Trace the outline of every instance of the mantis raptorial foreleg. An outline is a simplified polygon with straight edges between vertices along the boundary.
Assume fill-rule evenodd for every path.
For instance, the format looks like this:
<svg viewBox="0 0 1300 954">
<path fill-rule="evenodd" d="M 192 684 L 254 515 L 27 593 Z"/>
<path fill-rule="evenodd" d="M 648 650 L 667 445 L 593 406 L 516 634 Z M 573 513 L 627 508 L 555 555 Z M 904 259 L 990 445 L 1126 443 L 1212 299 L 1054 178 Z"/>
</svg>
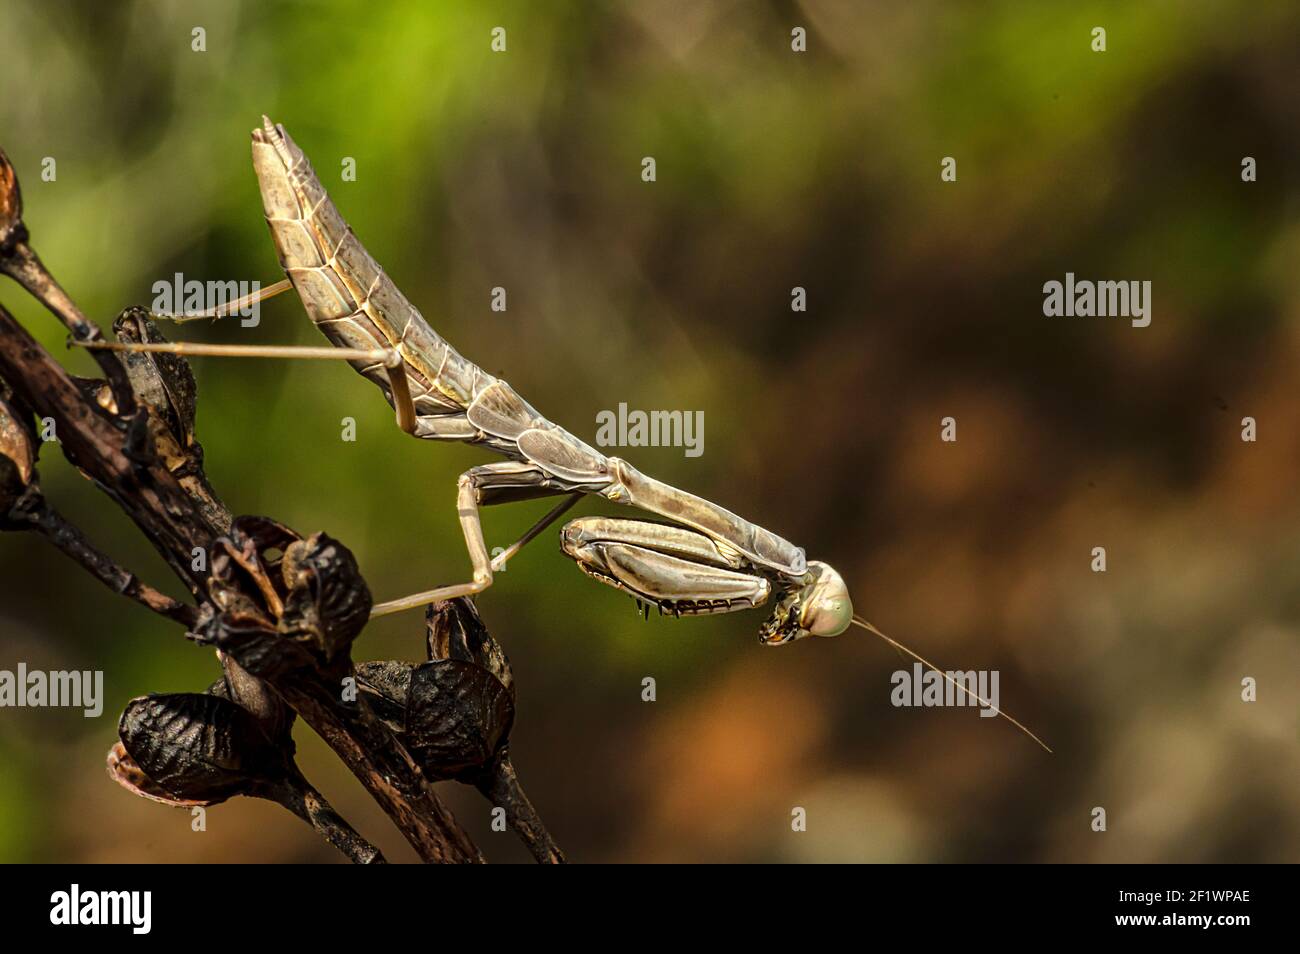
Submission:
<svg viewBox="0 0 1300 954">
<path fill-rule="evenodd" d="M 561 550 L 592 577 L 675 615 L 701 615 L 731 612 L 763 605 L 771 595 L 771 584 L 763 577 L 745 571 L 740 563 L 705 534 L 653 521 L 593 516 L 575 519 L 563 528 Z"/>
<path fill-rule="evenodd" d="M 518 540 L 494 559 L 489 557 L 482 530 L 479 507 L 566 492 L 545 485 L 546 477 L 539 469 L 526 464 L 510 461 L 476 467 L 462 474 L 458 481 L 458 514 L 474 577 L 470 582 L 444 586 L 375 605 L 370 613 L 372 617 L 418 608 L 437 601 L 477 594 L 491 585 L 494 573 L 512 556 L 576 503 L 581 495 L 571 493 L 569 498 L 556 506 L 535 524 Z"/>
</svg>

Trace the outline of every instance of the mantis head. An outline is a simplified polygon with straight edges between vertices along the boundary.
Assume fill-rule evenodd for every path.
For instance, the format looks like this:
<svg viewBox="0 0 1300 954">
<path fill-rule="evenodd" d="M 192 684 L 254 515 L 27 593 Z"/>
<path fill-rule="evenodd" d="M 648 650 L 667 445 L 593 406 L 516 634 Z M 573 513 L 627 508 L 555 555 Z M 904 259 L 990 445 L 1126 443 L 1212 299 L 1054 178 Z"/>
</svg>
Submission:
<svg viewBox="0 0 1300 954">
<path fill-rule="evenodd" d="M 808 561 L 806 572 L 797 587 L 783 593 L 777 603 L 771 617 L 761 625 L 759 639 L 765 645 L 779 645 L 810 636 L 835 636 L 841 634 L 850 626 L 853 615 L 852 603 L 846 586 L 840 574 L 827 564 L 819 561 Z"/>
</svg>

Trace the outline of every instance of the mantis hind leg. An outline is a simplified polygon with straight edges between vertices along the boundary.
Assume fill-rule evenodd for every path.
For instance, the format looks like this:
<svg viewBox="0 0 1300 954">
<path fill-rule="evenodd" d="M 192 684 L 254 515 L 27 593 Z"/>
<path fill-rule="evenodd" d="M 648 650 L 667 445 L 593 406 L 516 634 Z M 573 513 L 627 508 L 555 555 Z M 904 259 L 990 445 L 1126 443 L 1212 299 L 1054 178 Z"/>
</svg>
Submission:
<svg viewBox="0 0 1300 954">
<path fill-rule="evenodd" d="M 676 616 L 716 614 L 749 609 L 764 604 L 771 594 L 771 582 L 747 569 L 739 557 L 720 548 L 712 538 L 697 532 L 653 521 L 586 516 L 567 523 L 562 532 L 561 549 L 589 576 Z"/>
</svg>

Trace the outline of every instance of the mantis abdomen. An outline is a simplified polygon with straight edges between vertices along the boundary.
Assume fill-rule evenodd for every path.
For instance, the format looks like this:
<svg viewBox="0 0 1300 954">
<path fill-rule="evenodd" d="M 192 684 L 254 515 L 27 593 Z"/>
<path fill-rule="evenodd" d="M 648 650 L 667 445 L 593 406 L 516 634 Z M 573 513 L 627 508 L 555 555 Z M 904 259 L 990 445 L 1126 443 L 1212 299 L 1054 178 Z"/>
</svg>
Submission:
<svg viewBox="0 0 1300 954">
<path fill-rule="evenodd" d="M 396 348 L 406 363 L 414 407 L 426 436 L 473 441 L 478 431 L 464 420 L 464 411 L 496 379 L 465 358 L 432 329 L 355 236 L 318 179 L 304 153 L 283 130 L 264 119 L 264 129 L 254 131 L 252 152 L 267 221 L 282 265 L 312 321 L 337 346 L 351 348 Z M 374 382 L 393 400 L 382 363 L 351 362 L 356 370 Z"/>
</svg>

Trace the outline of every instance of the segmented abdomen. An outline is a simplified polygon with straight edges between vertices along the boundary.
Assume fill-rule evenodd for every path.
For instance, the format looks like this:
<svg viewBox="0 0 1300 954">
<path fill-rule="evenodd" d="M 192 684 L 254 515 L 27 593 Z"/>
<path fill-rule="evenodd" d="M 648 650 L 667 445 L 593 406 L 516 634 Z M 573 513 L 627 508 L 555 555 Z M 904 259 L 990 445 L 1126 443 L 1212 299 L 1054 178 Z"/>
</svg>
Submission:
<svg viewBox="0 0 1300 954">
<path fill-rule="evenodd" d="M 415 410 L 423 418 L 462 413 L 495 379 L 456 352 L 427 323 L 357 239 L 332 202 L 304 154 L 283 129 L 264 118 L 264 128 L 253 132 L 252 152 L 267 221 L 283 267 L 314 324 L 337 346 L 369 349 L 397 347 L 406 361 Z M 392 404 L 387 377 L 381 363 L 350 362 L 355 369 L 379 386 Z M 476 429 L 465 423 L 464 432 L 430 435 L 473 440 Z M 462 425 L 446 421 L 454 429 Z"/>
<path fill-rule="evenodd" d="M 403 357 L 417 416 L 416 436 L 480 443 L 507 457 L 537 465 L 554 488 L 602 493 L 613 501 L 645 509 L 703 533 L 753 562 L 791 576 L 806 570 L 803 553 L 792 544 L 706 500 L 682 492 L 640 474 L 624 462 L 609 458 L 543 417 L 502 380 L 496 379 L 456 352 L 426 322 L 356 238 L 325 191 L 304 154 L 283 129 L 264 118 L 264 129 L 254 130 L 252 152 L 267 221 L 284 268 L 314 324 L 337 346 L 366 349 L 397 348 Z M 724 612 L 732 605 L 725 600 L 675 601 L 674 613 Z M 386 369 L 379 363 L 351 362 L 353 367 L 380 387 L 393 404 Z"/>
</svg>

